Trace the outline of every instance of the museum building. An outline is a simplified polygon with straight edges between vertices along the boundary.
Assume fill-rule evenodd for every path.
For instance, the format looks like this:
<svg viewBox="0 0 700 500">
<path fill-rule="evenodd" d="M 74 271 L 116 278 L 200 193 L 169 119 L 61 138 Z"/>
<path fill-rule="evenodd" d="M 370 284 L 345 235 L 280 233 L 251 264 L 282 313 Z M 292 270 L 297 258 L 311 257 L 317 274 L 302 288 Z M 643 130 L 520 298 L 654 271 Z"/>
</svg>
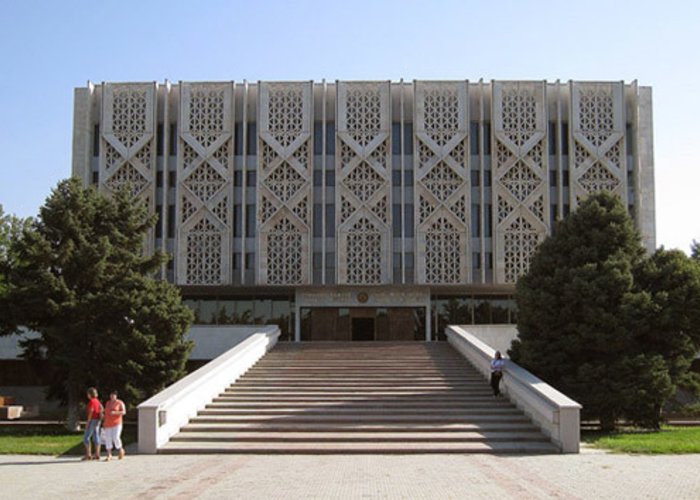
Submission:
<svg viewBox="0 0 700 500">
<path fill-rule="evenodd" d="M 505 324 L 517 322 L 513 298 L 515 280 L 527 270 L 532 253 L 554 225 L 590 193 L 605 189 L 618 195 L 629 209 L 648 251 L 655 248 L 651 88 L 623 82 L 463 81 L 205 82 L 91 83 L 75 90 L 72 175 L 108 194 L 128 185 L 159 219 L 148 239 L 148 248 L 167 251 L 173 258 L 161 271 L 162 277 L 180 286 L 186 303 L 195 310 L 197 325 L 279 323 L 284 340 L 439 340 L 446 324 Z"/>
</svg>

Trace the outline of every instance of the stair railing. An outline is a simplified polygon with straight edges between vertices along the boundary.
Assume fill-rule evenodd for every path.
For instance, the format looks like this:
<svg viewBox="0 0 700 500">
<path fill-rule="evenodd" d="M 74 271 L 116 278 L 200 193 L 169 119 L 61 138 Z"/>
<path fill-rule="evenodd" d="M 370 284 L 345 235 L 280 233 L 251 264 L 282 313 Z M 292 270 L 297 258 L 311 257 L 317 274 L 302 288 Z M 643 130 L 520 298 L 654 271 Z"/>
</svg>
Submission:
<svg viewBox="0 0 700 500">
<path fill-rule="evenodd" d="M 580 415 L 581 405 L 560 392 L 517 364 L 510 360 L 506 360 L 503 378 L 501 382 L 502 392 L 540 428 L 563 453 L 578 453 L 580 446 Z M 490 363 L 496 351 L 467 331 L 463 326 L 447 326 L 446 331 L 447 339 L 472 365 L 488 379 L 490 375 Z"/>
<path fill-rule="evenodd" d="M 155 453 L 192 418 L 232 383 L 249 369 L 276 344 L 280 333 L 279 326 L 261 326 L 246 339 L 200 368 L 186 376 L 144 402 L 138 406 L 138 448 L 140 453 Z"/>
</svg>

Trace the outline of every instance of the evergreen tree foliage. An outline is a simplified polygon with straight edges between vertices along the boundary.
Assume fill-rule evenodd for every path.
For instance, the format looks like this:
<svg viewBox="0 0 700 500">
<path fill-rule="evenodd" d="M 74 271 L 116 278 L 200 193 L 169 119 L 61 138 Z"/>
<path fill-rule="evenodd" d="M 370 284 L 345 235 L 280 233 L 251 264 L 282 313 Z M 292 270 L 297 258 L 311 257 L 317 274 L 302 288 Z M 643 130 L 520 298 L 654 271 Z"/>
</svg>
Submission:
<svg viewBox="0 0 700 500">
<path fill-rule="evenodd" d="M 119 390 L 123 399 L 135 403 L 153 394 L 184 374 L 184 365 L 192 344 L 183 338 L 192 321 L 192 312 L 181 303 L 179 292 L 175 286 L 153 279 L 154 273 L 167 258 L 164 254 L 144 255 L 144 243 L 147 232 L 154 223 L 143 204 L 134 200 L 125 189 L 110 199 L 100 195 L 92 188 L 83 188 L 79 180 L 72 179 L 60 182 L 40 210 L 39 218 L 11 245 L 19 260 L 7 269 L 8 292 L 0 302 L 5 332 L 22 325 L 39 333 L 39 338 L 23 342 L 26 357 L 48 359 L 54 370 L 49 396 L 68 404 L 68 424 L 71 428 L 76 421 L 78 405 L 83 400 L 86 387 L 95 386 L 104 393 L 114 389 Z"/>
<path fill-rule="evenodd" d="M 514 341 L 510 354 L 513 359 L 582 404 L 584 418 L 599 418 L 604 429 L 613 429 L 616 419 L 625 418 L 644 427 L 658 428 L 662 403 L 673 393 L 674 384 L 687 370 L 686 358 L 698 344 L 685 319 L 676 323 L 674 316 L 700 296 L 695 287 L 695 267 L 684 265 L 677 253 L 660 251 L 647 260 L 639 237 L 622 203 L 613 195 L 603 192 L 589 197 L 567 218 L 557 224 L 553 235 L 542 243 L 532 260 L 529 272 L 518 281 L 517 290 L 519 340 Z M 687 322 L 693 321 L 697 312 L 688 313 Z"/>
</svg>

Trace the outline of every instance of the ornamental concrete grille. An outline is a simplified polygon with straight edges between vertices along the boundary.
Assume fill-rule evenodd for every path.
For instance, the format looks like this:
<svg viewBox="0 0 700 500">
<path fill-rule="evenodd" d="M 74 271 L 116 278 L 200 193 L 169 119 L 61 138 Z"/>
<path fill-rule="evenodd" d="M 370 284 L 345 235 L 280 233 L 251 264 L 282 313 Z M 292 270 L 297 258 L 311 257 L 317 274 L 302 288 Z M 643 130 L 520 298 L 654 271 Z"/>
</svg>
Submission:
<svg viewBox="0 0 700 500">
<path fill-rule="evenodd" d="M 516 280 L 527 270 L 534 251 L 556 223 L 590 194 L 603 190 L 617 194 L 627 206 L 648 250 L 655 248 L 651 90 L 634 82 L 458 81 L 347 81 L 266 82 L 92 83 L 75 91 L 73 174 L 108 195 L 125 186 L 160 219 L 148 238 L 148 252 L 158 248 L 173 255 L 173 262 L 162 270 L 162 276 L 192 293 L 265 294 L 281 292 L 302 297 L 318 289 L 343 295 L 345 289 L 394 297 L 415 292 L 422 295 L 427 308 L 434 294 L 512 294 Z"/>
</svg>

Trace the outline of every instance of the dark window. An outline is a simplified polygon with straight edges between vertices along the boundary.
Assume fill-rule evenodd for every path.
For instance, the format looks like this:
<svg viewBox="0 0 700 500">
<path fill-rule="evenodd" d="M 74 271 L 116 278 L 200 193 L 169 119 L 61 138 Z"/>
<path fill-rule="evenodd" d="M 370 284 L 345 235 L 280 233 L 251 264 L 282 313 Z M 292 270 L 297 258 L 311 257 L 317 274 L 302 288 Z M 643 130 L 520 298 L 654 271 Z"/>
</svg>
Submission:
<svg viewBox="0 0 700 500">
<path fill-rule="evenodd" d="M 162 206 L 160 205 L 156 205 L 156 209 L 157 221 L 155 227 L 155 237 L 158 238 L 162 238 L 163 231 L 162 230 L 162 221 L 161 216 Z"/>
<path fill-rule="evenodd" d="M 236 170 L 234 173 L 234 186 L 241 187 L 243 184 L 242 177 L 243 175 L 241 170 Z"/>
<path fill-rule="evenodd" d="M 234 205 L 234 237 L 241 237 L 242 227 L 242 211 L 240 205 Z"/>
<path fill-rule="evenodd" d="M 486 204 L 485 208 L 484 217 L 485 219 L 484 224 L 485 228 L 484 229 L 485 237 L 490 238 L 492 235 L 492 208 L 491 204 Z"/>
<path fill-rule="evenodd" d="M 404 155 L 413 155 L 413 128 L 411 123 L 404 123 Z"/>
<path fill-rule="evenodd" d="M 234 144 L 234 155 L 243 155 L 243 128 L 241 123 L 235 123 Z"/>
<path fill-rule="evenodd" d="M 401 204 L 392 204 L 392 217 L 393 237 L 397 237 L 397 238 L 401 236 Z"/>
<path fill-rule="evenodd" d="M 167 224 L 167 238 L 174 238 L 175 234 L 175 205 L 171 204 L 168 205 Z"/>
<path fill-rule="evenodd" d="M 414 183 L 413 180 L 414 180 L 413 175 L 413 170 L 405 170 L 404 173 L 404 187 L 412 187 Z"/>
<path fill-rule="evenodd" d="M 491 185 L 491 171 L 487 169 L 487 170 L 484 171 L 484 186 L 486 187 L 490 187 Z"/>
<path fill-rule="evenodd" d="M 473 120 L 470 124 L 470 155 L 479 155 L 479 123 Z"/>
<path fill-rule="evenodd" d="M 626 127 L 626 155 L 634 155 L 634 137 L 633 128 L 631 124 L 627 124 Z"/>
<path fill-rule="evenodd" d="M 486 155 L 491 155 L 491 137 L 490 124 L 491 123 L 487 122 L 483 124 L 483 132 L 484 154 Z"/>
<path fill-rule="evenodd" d="M 410 238 L 414 236 L 414 204 L 405 204 L 404 227 L 404 232 L 405 236 Z"/>
<path fill-rule="evenodd" d="M 568 127 L 568 123 L 562 121 L 561 128 L 561 144 L 562 149 L 561 154 L 564 155 L 569 155 L 569 148 Z"/>
<path fill-rule="evenodd" d="M 472 268 L 475 269 L 480 269 L 481 267 L 481 253 L 479 252 L 472 252 Z"/>
<path fill-rule="evenodd" d="M 246 175 L 246 186 L 249 187 L 255 187 L 256 185 L 257 175 L 255 170 L 247 170 Z"/>
<path fill-rule="evenodd" d="M 401 155 L 401 127 L 399 122 L 393 122 L 392 125 L 392 155 Z"/>
<path fill-rule="evenodd" d="M 335 237 L 335 231 L 336 227 L 335 222 L 335 205 L 326 205 L 326 237 Z"/>
<path fill-rule="evenodd" d="M 322 171 L 320 170 L 314 170 L 313 173 L 313 185 L 316 187 L 320 187 L 323 185 L 322 178 Z"/>
<path fill-rule="evenodd" d="M 176 171 L 169 171 L 168 174 L 168 186 L 172 188 L 176 187 L 177 176 Z"/>
<path fill-rule="evenodd" d="M 93 134 L 93 156 L 97 157 L 98 155 L 99 157 L 100 135 L 100 128 L 98 124 L 97 123 L 94 127 Z"/>
<path fill-rule="evenodd" d="M 99 184 L 99 172 L 95 171 L 96 172 L 92 172 L 92 181 L 93 185 L 95 185 Z"/>
<path fill-rule="evenodd" d="M 157 156 L 163 156 L 164 129 L 164 125 L 160 122 L 157 126 L 156 142 Z"/>
<path fill-rule="evenodd" d="M 401 182 L 401 171 L 399 170 L 392 170 L 392 186 L 396 187 L 400 186 Z"/>
<path fill-rule="evenodd" d="M 256 235 L 256 204 L 246 204 L 246 237 L 252 237 Z"/>
<path fill-rule="evenodd" d="M 329 122 L 326 126 L 326 155 L 335 155 L 335 127 L 333 123 Z"/>
<path fill-rule="evenodd" d="M 239 253 L 234 253 L 233 258 L 233 269 L 240 269 L 241 263 L 241 254 Z"/>
<path fill-rule="evenodd" d="M 327 251 L 326 256 L 325 266 L 327 270 L 333 270 L 335 267 L 335 253 L 333 252 L 328 252 Z"/>
<path fill-rule="evenodd" d="M 322 122 L 314 122 L 314 155 L 322 155 L 322 145 L 323 147 L 322 141 L 323 137 L 322 136 Z"/>
<path fill-rule="evenodd" d="M 557 205 L 555 204 L 551 204 L 550 209 L 550 220 L 552 228 L 554 227 L 557 215 Z"/>
<path fill-rule="evenodd" d="M 156 186 L 158 187 L 162 187 L 163 185 L 163 173 L 162 171 L 158 171 L 156 174 Z"/>
<path fill-rule="evenodd" d="M 322 237 L 322 231 L 323 227 L 322 222 L 322 212 L 323 208 L 320 203 L 313 204 L 313 237 Z"/>
<path fill-rule="evenodd" d="M 486 255 L 486 261 L 487 269 L 493 269 L 493 253 L 489 252 Z"/>
<path fill-rule="evenodd" d="M 633 190 L 634 188 L 634 171 L 632 170 L 628 170 L 627 173 L 628 186 L 630 186 Z"/>
<path fill-rule="evenodd" d="M 557 187 L 557 181 L 558 173 L 556 170 L 552 170 L 549 172 L 550 182 L 550 187 Z"/>
<path fill-rule="evenodd" d="M 171 123 L 169 131 L 170 131 L 169 138 L 169 155 L 177 155 L 177 123 Z"/>
<path fill-rule="evenodd" d="M 570 211 L 570 205 L 568 204 L 564 204 L 563 207 L 563 217 L 567 217 L 569 215 Z"/>
<path fill-rule="evenodd" d="M 314 252 L 312 257 L 312 261 L 313 269 L 316 270 L 321 270 L 322 266 L 322 253 L 320 252 Z"/>
<path fill-rule="evenodd" d="M 405 255 L 405 267 L 408 271 L 410 268 L 410 270 L 414 269 L 414 256 L 413 252 L 406 252 Z"/>
<path fill-rule="evenodd" d="M 550 155 L 556 155 L 556 122 L 548 122 L 548 141 L 549 145 L 548 147 Z"/>
<path fill-rule="evenodd" d="M 254 269 L 255 267 L 255 254 L 251 252 L 249 252 L 245 254 L 245 259 L 246 269 Z"/>
<path fill-rule="evenodd" d="M 335 185 L 335 172 L 332 170 L 327 170 L 326 173 L 326 186 L 329 187 L 334 187 Z"/>
<path fill-rule="evenodd" d="M 248 123 L 247 138 L 247 155 L 257 155 L 257 144 L 256 123 Z"/>
<path fill-rule="evenodd" d="M 481 219 L 480 215 L 481 211 L 481 208 L 479 204 L 472 204 L 471 217 L 472 215 L 472 232 L 474 237 L 481 237 Z"/>
<path fill-rule="evenodd" d="M 568 170 L 564 170 L 562 173 L 562 183 L 563 187 L 568 187 L 569 185 L 569 174 Z"/>
<path fill-rule="evenodd" d="M 472 187 L 476 187 L 480 186 L 480 171 L 478 170 L 471 170 L 471 185 Z"/>
</svg>

